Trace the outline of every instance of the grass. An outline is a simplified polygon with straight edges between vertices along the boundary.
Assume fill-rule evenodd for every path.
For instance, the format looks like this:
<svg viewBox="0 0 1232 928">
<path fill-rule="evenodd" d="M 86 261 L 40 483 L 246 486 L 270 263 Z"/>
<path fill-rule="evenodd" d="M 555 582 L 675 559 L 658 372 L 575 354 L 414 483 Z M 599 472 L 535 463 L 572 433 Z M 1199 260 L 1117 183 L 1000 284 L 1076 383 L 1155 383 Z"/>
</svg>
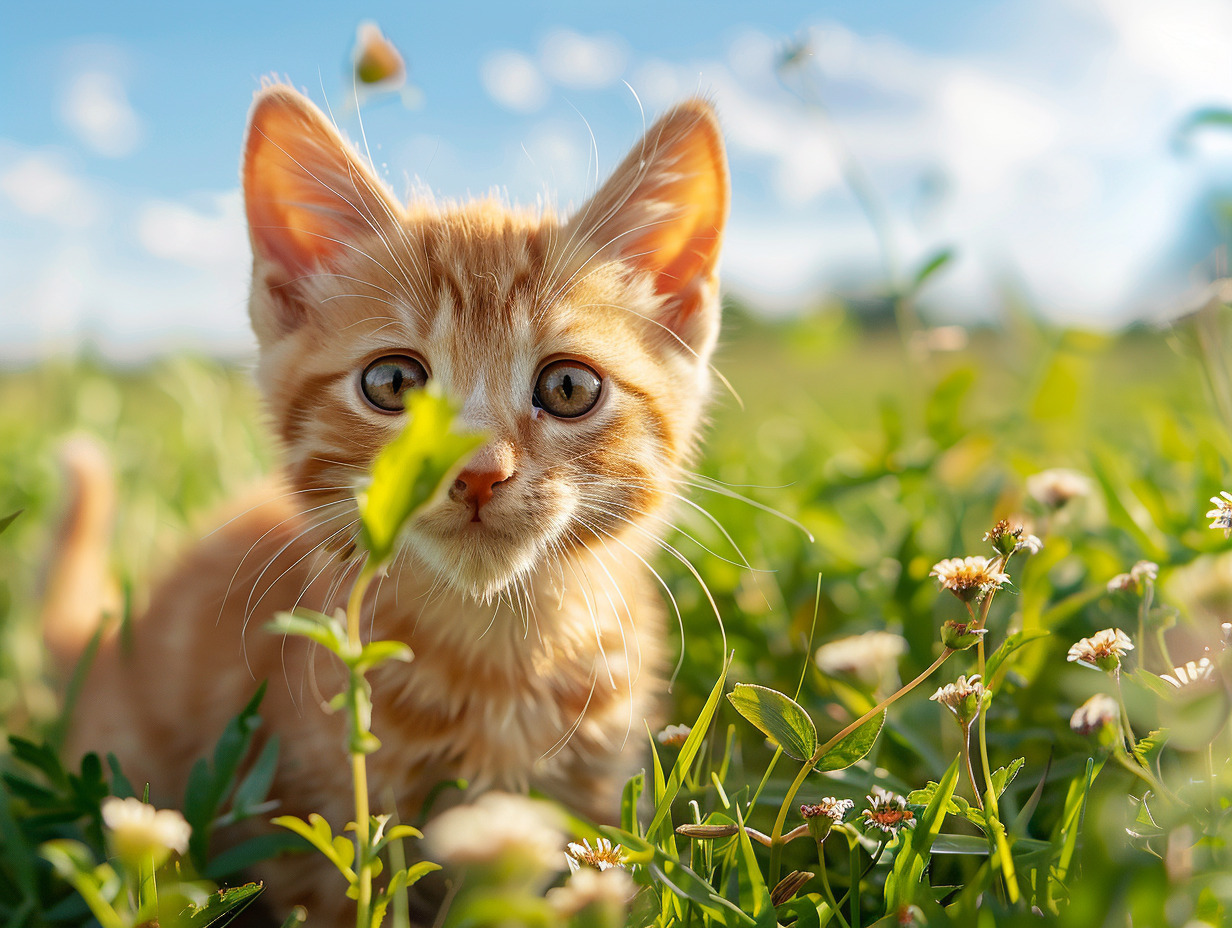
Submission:
<svg viewBox="0 0 1232 928">
<path fill-rule="evenodd" d="M 1196 360 L 1189 331 L 1137 330 L 1113 336 L 1054 329 L 1017 313 L 1001 329 L 975 332 L 964 350 L 924 357 L 904 353 L 896 331 L 864 330 L 838 306 L 772 326 L 734 309 L 716 365 L 744 403 L 720 391 L 691 499 L 706 511 L 681 506 L 670 543 L 699 571 L 718 607 L 723 631 L 696 579 L 669 556 L 658 561 L 683 615 L 683 658 L 671 694 L 671 721 L 694 725 L 694 736 L 680 748 L 659 747 L 641 786 L 655 819 L 631 812 L 605 836 L 623 845 L 640 891 L 627 916 L 638 924 L 864 924 L 903 913 L 928 924 L 1032 923 L 1031 904 L 1061 925 L 1222 923 L 1232 911 L 1226 844 L 1231 787 L 1225 690 L 1190 704 L 1153 683 L 1176 662 L 1220 654 L 1218 622 L 1232 620 L 1232 546 L 1202 518 L 1209 497 L 1228 486 L 1232 439 L 1209 394 L 1221 378 Z M 124 371 L 90 360 L 50 362 L 0 375 L 0 515 L 26 510 L 0 537 L 0 712 L 10 732 L 36 736 L 56 715 L 35 626 L 38 581 L 59 503 L 55 447 L 72 430 L 92 431 L 112 449 L 121 497 L 114 562 L 137 607 L 169 551 L 209 528 L 212 510 L 260 477 L 275 457 L 245 370 L 181 356 Z M 822 776 L 775 750 L 764 734 L 788 723 L 827 770 L 838 751 L 818 748 L 935 662 L 942 621 L 967 619 L 966 609 L 928 574 L 944 557 L 996 554 L 981 538 L 1000 517 L 1026 521 L 1045 548 L 1008 564 L 1012 585 L 987 599 L 987 648 L 961 652 L 890 708 L 877 738 L 839 742 L 851 764 Z M 905 651 L 873 681 L 818 671 L 810 652 L 824 643 L 873 630 L 901 634 Z M 972 776 L 960 767 L 961 730 L 928 693 L 995 660 L 1006 642 L 1019 644 L 990 675 L 994 698 L 972 730 Z M 1095 692 L 1121 693 L 1141 758 L 1113 731 L 1086 738 L 1069 729 L 1073 711 Z M 1065 661 L 1071 644 L 1111 626 L 1123 628 L 1137 642 L 1118 678 Z M 891 841 L 857 823 L 874 785 L 906 795 L 916 827 Z M 1073 468 L 1090 478 L 1090 494 L 1052 511 L 1026 494 L 1027 477 L 1053 467 Z M 796 809 L 827 796 L 852 799 L 857 809 L 819 844 Z M 1160 567 L 1151 587 L 1109 594 L 1106 582 L 1145 558 Z M 753 715 L 721 697 L 736 684 L 756 684 L 781 694 Z M 491 884 L 546 924 L 566 910 Z M 790 899 L 771 899 L 780 876 L 811 872 Z M 722 829 L 724 837 L 690 839 L 672 828 L 701 822 Z M 621 920 L 619 905 L 568 916 L 605 924 Z M 464 894 L 455 903 L 456 921 L 480 907 Z M 977 797 L 972 785 L 992 779 L 1004 787 Z M 0 854 L 0 907 L 6 901 L 5 862 Z M 16 821 L 31 810 L 14 797 Z"/>
</svg>

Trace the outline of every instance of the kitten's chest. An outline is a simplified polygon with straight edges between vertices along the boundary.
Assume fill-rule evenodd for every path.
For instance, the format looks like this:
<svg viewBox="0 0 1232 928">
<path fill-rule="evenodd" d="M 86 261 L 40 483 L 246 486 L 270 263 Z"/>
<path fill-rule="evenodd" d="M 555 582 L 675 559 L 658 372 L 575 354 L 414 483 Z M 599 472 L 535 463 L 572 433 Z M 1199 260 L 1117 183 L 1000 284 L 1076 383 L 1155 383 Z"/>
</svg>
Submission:
<svg viewBox="0 0 1232 928">
<path fill-rule="evenodd" d="M 415 659 L 408 665 L 389 665 L 374 680 L 374 731 L 383 743 L 373 760 L 377 773 L 413 808 L 437 782 L 463 777 L 474 787 L 517 791 L 552 785 L 554 794 L 582 769 L 610 763 L 630 739 L 630 719 L 643 719 L 653 695 L 655 674 L 646 672 L 637 684 L 628 658 L 630 643 L 638 631 L 632 624 L 654 623 L 654 617 L 633 610 L 618 629 L 591 621 L 591 616 L 563 616 L 568 622 L 585 620 L 585 632 L 556 633 L 545 640 L 532 629 L 494 625 L 481 638 L 482 626 L 471 636 L 443 634 L 412 637 Z"/>
</svg>

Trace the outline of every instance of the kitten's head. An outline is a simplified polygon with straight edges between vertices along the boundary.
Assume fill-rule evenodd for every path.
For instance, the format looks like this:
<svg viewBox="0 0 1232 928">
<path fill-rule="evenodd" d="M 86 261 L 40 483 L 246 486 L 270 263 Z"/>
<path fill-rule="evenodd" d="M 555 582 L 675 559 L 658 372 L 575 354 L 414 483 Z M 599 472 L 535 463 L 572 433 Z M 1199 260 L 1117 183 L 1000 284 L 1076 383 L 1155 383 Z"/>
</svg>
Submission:
<svg viewBox="0 0 1232 928">
<path fill-rule="evenodd" d="M 285 85 L 260 92 L 252 110 L 243 163 L 245 202 L 255 258 L 250 315 L 260 344 L 259 378 L 285 448 L 288 478 L 341 541 L 350 538 L 353 493 L 375 455 L 402 427 L 401 393 L 433 379 L 462 404 L 464 421 L 490 436 L 449 493 L 416 518 L 406 539 L 411 550 L 453 588 L 487 597 L 579 545 L 644 548 L 692 451 L 708 387 L 708 361 L 720 325 L 716 268 L 729 195 L 722 139 L 710 106 L 696 99 L 672 109 L 653 126 L 593 198 L 568 219 L 513 210 L 489 199 L 457 206 L 399 202 L 311 102 Z"/>
</svg>

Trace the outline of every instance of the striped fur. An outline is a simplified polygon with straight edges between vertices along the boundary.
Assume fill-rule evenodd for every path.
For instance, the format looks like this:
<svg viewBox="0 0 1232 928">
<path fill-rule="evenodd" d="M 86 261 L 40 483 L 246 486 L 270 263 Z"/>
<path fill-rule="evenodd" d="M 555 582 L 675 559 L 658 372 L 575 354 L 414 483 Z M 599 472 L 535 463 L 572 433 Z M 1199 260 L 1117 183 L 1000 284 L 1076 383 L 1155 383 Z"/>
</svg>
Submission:
<svg viewBox="0 0 1232 928">
<path fill-rule="evenodd" d="M 490 199 L 459 205 L 399 204 L 310 102 L 285 86 L 263 89 L 254 106 L 245 153 L 244 185 L 254 251 L 251 315 L 260 345 L 259 379 L 285 456 L 282 474 L 180 562 L 137 625 L 131 651 L 108 646 L 91 675 L 75 727 L 75 747 L 117 751 L 135 782 L 149 779 L 154 797 L 178 800 L 192 759 L 201 755 L 261 679 L 269 679 L 263 737 L 278 733 L 283 755 L 274 791 L 285 813 L 323 812 L 338 829 L 349 817 L 350 789 L 342 718 L 321 709 L 341 683 L 331 658 L 263 630 L 271 614 L 298 604 L 329 612 L 343 602 L 355 569 L 355 491 L 375 453 L 400 429 L 401 418 L 369 407 L 359 388 L 360 372 L 378 356 L 413 353 L 462 405 L 464 419 L 490 436 L 477 461 L 513 470 L 474 523 L 470 504 L 453 492 L 418 517 L 399 556 L 366 605 L 365 627 L 374 636 L 409 641 L 417 658 L 373 673 L 374 729 L 384 746 L 370 761 L 374 804 L 410 819 L 434 783 L 462 775 L 478 788 L 541 789 L 599 820 L 615 816 L 621 783 L 638 763 L 646 719 L 654 720 L 663 673 L 662 609 L 648 564 L 695 446 L 718 325 L 717 259 L 727 204 L 726 165 L 714 117 L 703 101 L 688 101 L 658 121 L 593 199 L 569 218 L 514 210 Z M 275 907 L 306 903 L 314 926 L 348 922 L 342 885 L 310 859 L 299 858 L 262 869 Z M 601 400 L 578 420 L 558 420 L 531 405 L 535 378 L 545 362 L 562 356 L 585 360 L 604 377 Z"/>
</svg>

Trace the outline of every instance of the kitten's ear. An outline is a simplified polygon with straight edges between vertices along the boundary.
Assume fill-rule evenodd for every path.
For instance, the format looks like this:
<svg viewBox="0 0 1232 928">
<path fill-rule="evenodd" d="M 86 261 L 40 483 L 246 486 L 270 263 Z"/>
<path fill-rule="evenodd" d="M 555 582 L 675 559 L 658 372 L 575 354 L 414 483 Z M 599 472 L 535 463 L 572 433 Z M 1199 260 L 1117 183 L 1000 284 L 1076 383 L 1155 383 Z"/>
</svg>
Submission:
<svg viewBox="0 0 1232 928">
<path fill-rule="evenodd" d="M 270 280 L 272 287 L 332 266 L 354 250 L 356 241 L 397 225 L 402 209 L 362 159 L 309 99 L 286 85 L 272 85 L 259 92 L 251 110 L 243 158 L 242 175 L 247 219 L 259 274 L 264 260 L 272 277 L 283 276 L 282 282 Z"/>
<path fill-rule="evenodd" d="M 698 98 L 674 107 L 653 125 L 589 203 L 570 222 L 570 232 L 590 241 L 602 255 L 610 255 L 652 275 L 654 289 L 665 299 L 659 321 L 699 354 L 709 351 L 717 334 L 719 309 L 717 268 L 722 235 L 728 211 L 729 188 L 727 164 L 721 134 L 712 107 Z"/>
</svg>

